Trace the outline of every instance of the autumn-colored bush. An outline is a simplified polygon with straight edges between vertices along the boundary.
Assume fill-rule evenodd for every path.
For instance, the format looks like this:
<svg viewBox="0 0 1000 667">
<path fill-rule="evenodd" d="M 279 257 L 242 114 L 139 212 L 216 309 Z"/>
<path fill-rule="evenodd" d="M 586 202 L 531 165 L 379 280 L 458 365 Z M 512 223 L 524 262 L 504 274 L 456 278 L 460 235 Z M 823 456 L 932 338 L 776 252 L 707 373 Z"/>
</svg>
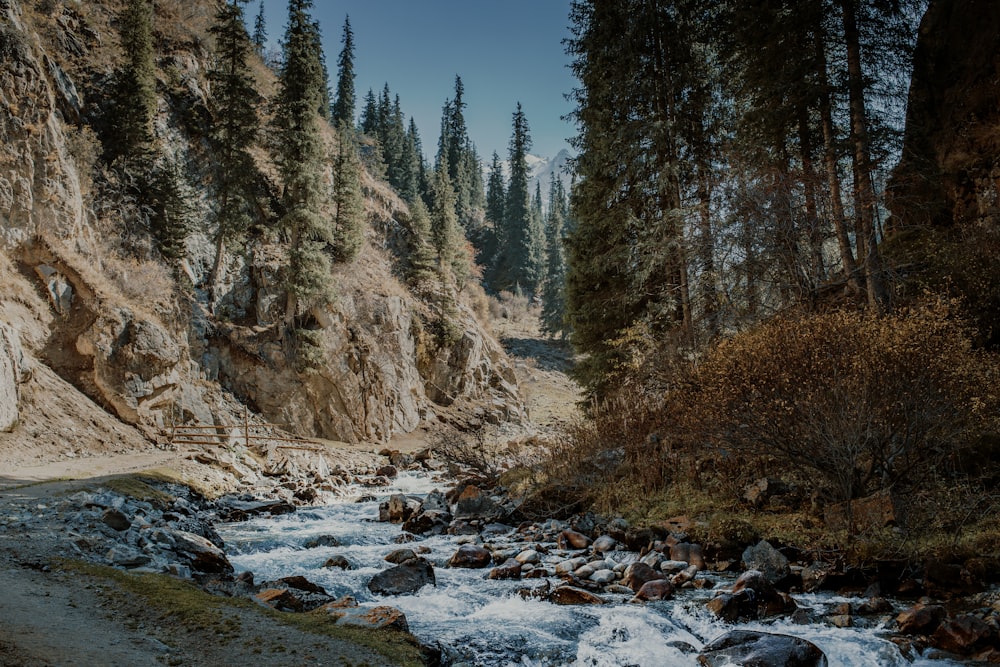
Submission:
<svg viewBox="0 0 1000 667">
<path fill-rule="evenodd" d="M 972 347 L 973 332 L 953 316 L 948 305 L 937 304 L 881 317 L 853 311 L 780 318 L 718 344 L 694 370 L 677 398 L 680 428 L 712 451 L 722 466 L 728 458 L 741 462 L 730 476 L 764 459 L 774 469 L 803 473 L 815 491 L 823 491 L 834 500 L 850 500 L 881 490 L 906 491 L 946 473 L 960 453 L 995 416 L 997 365 L 992 357 Z"/>
</svg>

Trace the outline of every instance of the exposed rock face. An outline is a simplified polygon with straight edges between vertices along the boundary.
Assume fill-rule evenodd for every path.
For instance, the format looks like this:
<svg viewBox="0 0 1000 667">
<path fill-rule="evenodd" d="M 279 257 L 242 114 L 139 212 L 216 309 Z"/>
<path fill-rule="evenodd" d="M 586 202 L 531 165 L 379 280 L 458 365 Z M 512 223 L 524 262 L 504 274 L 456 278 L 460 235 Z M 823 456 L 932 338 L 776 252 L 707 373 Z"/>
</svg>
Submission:
<svg viewBox="0 0 1000 667">
<path fill-rule="evenodd" d="M 996 226 L 1000 220 L 1000 107 L 998 102 L 996 82 L 1000 74 L 1000 4 L 990 0 L 932 0 L 920 26 L 908 103 L 902 159 L 890 183 L 890 206 L 896 226 L 948 225 L 958 222 L 986 219 Z"/>
<path fill-rule="evenodd" d="M 10 430 L 18 421 L 19 414 L 20 386 L 29 371 L 28 363 L 21 345 L 19 336 L 15 330 L 0 321 L 0 431 Z"/>
<path fill-rule="evenodd" d="M 0 162 L 0 253 L 19 262 L 19 271 L 50 304 L 49 336 L 28 351 L 109 412 L 128 423 L 155 428 L 172 422 L 225 423 L 230 419 L 209 400 L 221 388 L 249 402 L 269 422 L 285 425 L 300 435 L 347 441 L 383 442 L 438 416 L 459 418 L 477 408 L 487 421 L 519 420 L 524 416 L 513 369 L 501 348 L 464 304 L 458 302 L 452 324 L 462 334 L 452 341 L 435 340 L 429 325 L 438 314 L 397 280 L 392 258 L 384 252 L 390 227 L 399 227 L 406 205 L 387 188 L 368 179 L 371 242 L 352 265 L 340 265 L 330 278 L 338 293 L 335 304 L 304 316 L 319 334 L 323 358 L 306 372 L 297 367 L 294 348 L 281 327 L 285 279 L 281 272 L 288 248 L 260 242 L 247 257 L 229 256 L 213 304 L 204 289 L 214 252 L 209 225 L 195 225 L 179 268 L 189 282 L 183 289 L 156 258 L 140 260 L 162 271 L 163 286 L 150 286 L 169 306 L 156 308 L 120 285 L 143 280 L 131 264 L 135 255 L 151 254 L 130 186 L 109 175 L 99 190 L 91 181 L 91 164 L 102 151 L 97 138 L 107 120 L 96 103 L 108 97 L 109 75 L 119 57 L 113 8 L 101 3 L 44 3 L 52 9 L 29 8 L 23 0 L 0 0 L 0 134 L 5 150 Z M 209 175 L 215 171 L 211 149 L 202 144 L 208 121 L 205 76 L 211 57 L 195 27 L 185 26 L 192 39 L 163 39 L 157 49 L 160 102 L 154 130 L 163 153 L 183 163 L 197 220 L 209 220 L 216 205 Z M 0 430 L 16 421 L 10 370 L 4 370 Z M 116 274 L 104 264 L 118 249 L 117 236 L 143 237 L 123 252 Z M 259 175 L 261 201 L 278 198 L 266 164 Z M 0 302 L 10 296 L 0 287 Z"/>
<path fill-rule="evenodd" d="M 59 111 L 58 95 L 75 89 L 72 82 L 53 60 L 46 57 L 44 62 L 36 57 L 32 49 L 32 39 L 25 27 L 19 2 L 15 0 L 3 0 L 0 4 L 0 41 L 4 46 L 0 74 L 0 132 L 4 145 L 4 159 L 0 161 L 0 246 L 13 246 L 44 230 L 55 231 L 63 235 L 74 235 L 83 231 L 84 215 L 83 199 L 74 162 L 70 155 Z"/>
</svg>

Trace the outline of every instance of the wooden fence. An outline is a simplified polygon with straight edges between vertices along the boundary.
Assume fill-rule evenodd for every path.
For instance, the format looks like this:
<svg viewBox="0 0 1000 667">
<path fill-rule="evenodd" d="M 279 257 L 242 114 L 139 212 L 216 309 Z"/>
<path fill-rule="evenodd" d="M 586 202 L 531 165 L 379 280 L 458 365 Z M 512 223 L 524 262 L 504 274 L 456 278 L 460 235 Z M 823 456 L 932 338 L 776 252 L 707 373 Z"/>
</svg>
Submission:
<svg viewBox="0 0 1000 667">
<path fill-rule="evenodd" d="M 254 423 L 250 421 L 248 410 L 244 410 L 242 424 L 228 425 L 224 424 L 204 425 L 174 425 L 165 433 L 172 445 L 230 446 L 233 436 L 233 431 L 237 430 L 237 437 L 248 449 L 255 445 L 260 446 L 269 446 L 273 444 L 276 448 L 321 452 L 326 449 L 317 441 L 284 434 L 278 435 L 273 433 L 274 429 L 282 429 L 284 425 L 265 423 Z"/>
</svg>

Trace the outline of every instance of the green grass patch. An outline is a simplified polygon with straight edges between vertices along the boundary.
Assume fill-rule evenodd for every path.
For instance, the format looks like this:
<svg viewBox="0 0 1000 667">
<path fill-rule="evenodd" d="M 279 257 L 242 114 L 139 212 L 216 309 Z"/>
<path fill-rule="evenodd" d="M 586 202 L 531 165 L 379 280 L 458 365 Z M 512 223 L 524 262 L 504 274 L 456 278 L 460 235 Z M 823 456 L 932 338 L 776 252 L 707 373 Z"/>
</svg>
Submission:
<svg viewBox="0 0 1000 667">
<path fill-rule="evenodd" d="M 127 497 L 150 503 L 157 506 L 164 507 L 174 500 L 173 496 L 150 485 L 149 481 L 169 481 L 159 477 L 154 473 L 141 473 L 143 474 L 115 477 L 101 483 L 100 485 L 109 490 Z"/>
<path fill-rule="evenodd" d="M 140 598 L 146 606 L 160 615 L 160 619 L 194 632 L 210 633 L 216 641 L 227 643 L 241 637 L 243 629 L 239 612 L 256 614 L 272 620 L 279 625 L 294 628 L 303 632 L 366 648 L 381 656 L 385 665 L 418 666 L 423 664 L 418 643 L 411 634 L 390 630 L 367 630 L 362 628 L 340 627 L 325 613 L 298 614 L 278 611 L 263 607 L 246 598 L 229 598 L 212 595 L 188 582 L 165 575 L 151 574 L 132 574 L 109 567 L 72 560 L 61 560 L 58 565 L 68 571 L 113 582 L 123 596 Z M 260 628 L 256 623 L 253 632 L 259 632 Z"/>
</svg>

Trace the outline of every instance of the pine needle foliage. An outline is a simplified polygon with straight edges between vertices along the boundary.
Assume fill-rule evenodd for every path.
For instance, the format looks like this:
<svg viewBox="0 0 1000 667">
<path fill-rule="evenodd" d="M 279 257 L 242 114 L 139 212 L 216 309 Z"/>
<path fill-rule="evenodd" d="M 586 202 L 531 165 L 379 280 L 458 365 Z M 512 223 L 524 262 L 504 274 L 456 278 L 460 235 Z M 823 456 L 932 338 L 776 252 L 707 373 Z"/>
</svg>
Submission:
<svg viewBox="0 0 1000 667">
<path fill-rule="evenodd" d="M 319 111 L 324 104 L 326 84 L 317 27 L 309 13 L 313 3 L 309 0 L 289 0 L 289 17 L 284 40 L 284 59 L 280 76 L 274 123 L 280 138 L 277 159 L 284 186 L 283 199 L 286 213 L 280 222 L 290 244 L 286 281 L 287 294 L 285 324 L 291 327 L 300 309 L 326 304 L 331 300 L 330 275 L 331 262 L 326 250 L 327 244 L 334 242 L 333 231 L 328 221 L 323 219 L 321 210 L 326 197 L 322 181 L 323 151 Z"/>
<path fill-rule="evenodd" d="M 253 205 L 251 190 L 257 171 L 250 150 L 256 141 L 259 128 L 259 121 L 256 110 L 261 100 L 249 63 L 253 47 L 245 28 L 243 11 L 239 0 L 234 0 L 221 6 L 209 31 L 216 38 L 216 63 L 209 73 L 209 79 L 212 84 L 209 106 L 213 116 L 212 138 L 217 156 L 217 188 L 218 208 L 215 215 L 215 235 L 216 255 L 209 283 L 213 303 L 228 244 L 240 243 L 252 223 Z"/>
<path fill-rule="evenodd" d="M 356 258 L 364 243 L 365 219 L 364 202 L 361 184 L 361 169 L 355 133 L 352 127 L 346 122 L 341 122 L 338 133 L 339 138 L 334 167 L 333 202 L 334 208 L 333 229 L 335 258 L 341 262 L 351 262 Z"/>
<path fill-rule="evenodd" d="M 154 148 L 155 137 L 153 123 L 157 109 L 156 86 L 156 71 L 152 31 L 153 13 L 152 5 L 149 0 L 128 0 L 120 18 L 120 34 L 125 63 L 116 76 L 115 106 L 113 111 L 114 127 L 110 143 L 110 159 L 121 158 L 139 165 L 149 164 L 149 157 Z"/>
</svg>

